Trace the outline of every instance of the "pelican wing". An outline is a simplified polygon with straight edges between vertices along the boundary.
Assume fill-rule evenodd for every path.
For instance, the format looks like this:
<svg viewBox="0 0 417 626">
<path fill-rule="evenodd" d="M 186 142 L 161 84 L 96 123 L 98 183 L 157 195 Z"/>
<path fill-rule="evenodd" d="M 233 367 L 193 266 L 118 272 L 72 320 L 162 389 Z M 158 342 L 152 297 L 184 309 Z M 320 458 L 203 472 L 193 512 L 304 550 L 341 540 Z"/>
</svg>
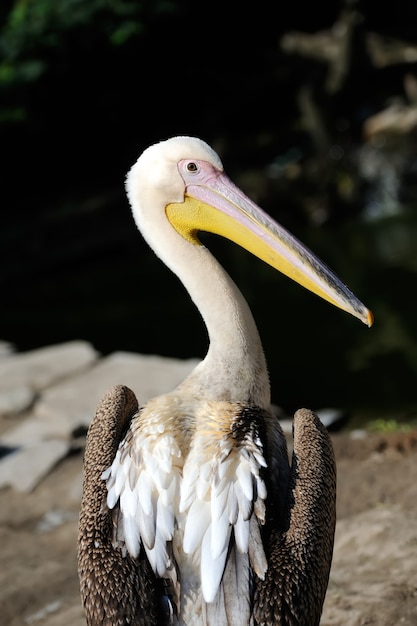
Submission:
<svg viewBox="0 0 417 626">
<path fill-rule="evenodd" d="M 281 526 L 273 532 L 267 549 L 269 566 L 265 579 L 257 582 L 254 610 L 255 624 L 270 626 L 282 623 L 303 626 L 319 626 L 327 586 L 332 558 L 336 513 L 336 469 L 331 439 L 318 417 L 306 409 L 298 410 L 294 417 L 294 449 L 285 512 Z"/>
<path fill-rule="evenodd" d="M 107 392 L 100 403 L 88 433 L 84 461 L 83 492 L 80 516 L 78 540 L 78 569 L 81 593 L 88 626 L 111 623 L 115 626 L 121 626 L 128 623 L 134 626 L 156 626 L 170 623 L 171 605 L 162 582 L 157 580 L 147 560 L 142 557 L 134 558 L 124 552 L 122 544 L 114 546 L 113 521 L 119 510 L 111 511 L 105 506 L 107 493 L 106 485 L 102 478 L 103 471 L 110 465 L 116 454 L 117 447 L 138 408 L 136 399 L 132 391 L 126 387 L 117 386 Z"/>
</svg>

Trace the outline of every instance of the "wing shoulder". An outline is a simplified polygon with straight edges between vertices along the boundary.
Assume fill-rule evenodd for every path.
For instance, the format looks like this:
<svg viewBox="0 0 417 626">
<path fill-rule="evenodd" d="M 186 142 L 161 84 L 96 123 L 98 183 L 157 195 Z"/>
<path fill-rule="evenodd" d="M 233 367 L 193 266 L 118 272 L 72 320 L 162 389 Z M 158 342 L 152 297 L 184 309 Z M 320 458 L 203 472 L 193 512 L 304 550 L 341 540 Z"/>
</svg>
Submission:
<svg viewBox="0 0 417 626">
<path fill-rule="evenodd" d="M 169 622 L 165 592 L 145 559 L 135 559 L 126 554 L 122 549 L 114 546 L 114 512 L 110 511 L 106 505 L 107 489 L 102 477 L 103 471 L 113 462 L 117 449 L 138 409 L 138 404 L 134 394 L 128 387 L 118 386 L 111 389 L 105 394 L 98 407 L 87 434 L 83 472 L 83 491 L 80 514 L 78 540 L 78 568 L 81 595 L 88 625 L 109 623 L 120 626 L 128 622 L 134 626 L 154 626 Z"/>
<path fill-rule="evenodd" d="M 317 416 L 309 410 L 301 409 L 294 415 L 294 448 L 287 492 L 282 494 L 286 505 L 280 528 L 276 528 L 271 534 L 268 549 L 269 565 L 265 580 L 257 583 L 254 613 L 256 624 L 271 625 L 281 623 L 296 623 L 302 626 L 318 626 L 327 588 L 333 550 L 336 510 L 336 467 L 330 436 Z"/>
</svg>

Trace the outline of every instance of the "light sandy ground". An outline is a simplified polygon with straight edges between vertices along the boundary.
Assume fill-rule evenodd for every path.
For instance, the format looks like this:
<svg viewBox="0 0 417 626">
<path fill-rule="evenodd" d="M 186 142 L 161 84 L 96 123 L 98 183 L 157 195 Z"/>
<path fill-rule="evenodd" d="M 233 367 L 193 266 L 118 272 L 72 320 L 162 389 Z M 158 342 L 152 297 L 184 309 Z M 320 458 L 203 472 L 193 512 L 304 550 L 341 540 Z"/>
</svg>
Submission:
<svg viewBox="0 0 417 626">
<path fill-rule="evenodd" d="M 375 436 L 355 441 L 344 435 L 333 436 L 338 466 L 338 522 L 333 564 L 322 622 L 323 626 L 360 626 L 370 624 L 381 626 L 415 626 L 417 622 L 417 433 L 407 435 Z M 24 495 L 9 489 L 0 490 L 0 622 L 6 626 L 30 624 L 45 626 L 81 626 L 85 624 L 80 606 L 76 565 L 76 544 L 77 522 L 81 485 L 82 447 L 66 458 L 32 493 Z"/>
</svg>

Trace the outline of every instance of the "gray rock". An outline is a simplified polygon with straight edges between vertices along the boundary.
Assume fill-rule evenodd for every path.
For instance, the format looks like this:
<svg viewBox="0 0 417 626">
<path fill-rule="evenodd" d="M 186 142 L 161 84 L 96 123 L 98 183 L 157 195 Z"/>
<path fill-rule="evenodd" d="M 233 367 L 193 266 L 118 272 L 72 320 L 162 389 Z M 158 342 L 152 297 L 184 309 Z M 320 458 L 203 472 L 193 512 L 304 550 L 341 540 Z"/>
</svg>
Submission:
<svg viewBox="0 0 417 626">
<path fill-rule="evenodd" d="M 27 386 L 18 387 L 6 390 L 0 390 L 0 415 L 9 415 L 18 414 L 30 408 L 30 407 L 34 402 L 36 395 L 33 389 Z"/>
<path fill-rule="evenodd" d="M 71 522 L 77 517 L 72 511 L 65 509 L 52 509 L 45 512 L 41 520 L 37 523 L 36 528 L 37 533 L 46 533 L 51 531 L 67 522 Z"/>
<path fill-rule="evenodd" d="M 8 356 L 14 352 L 15 352 L 15 347 L 11 343 L 6 341 L 0 340 L 0 359 Z"/>
<path fill-rule="evenodd" d="M 81 427 L 88 428 L 100 399 L 109 388 L 117 384 L 124 384 L 132 388 L 137 395 L 139 403 L 144 403 L 152 397 L 173 390 L 199 362 L 195 359 L 185 360 L 118 352 L 98 361 L 93 348 L 87 342 L 71 342 L 71 343 L 6 357 L 7 369 L 0 360 L 0 413 L 3 405 L 4 412 L 19 412 L 33 402 L 35 395 L 39 398 L 28 416 L 0 437 L 0 446 L 14 450 L 0 460 L 0 487 L 9 485 L 19 491 L 30 492 L 52 470 L 56 463 L 66 455 L 73 444 L 75 431 Z M 74 493 L 79 494 L 81 490 L 81 474 L 74 487 Z"/>
<path fill-rule="evenodd" d="M 64 439 L 71 440 L 72 432 L 71 424 L 66 420 L 58 419 L 42 420 L 32 414 L 2 435 L 0 439 L 0 444 L 9 447 L 25 447 L 34 445 L 49 439 Z"/>
<path fill-rule="evenodd" d="M 72 431 L 80 426 L 88 427 L 96 409 L 98 402 L 107 390 L 114 385 L 121 384 L 129 386 L 136 394 L 140 405 L 155 396 L 172 390 L 183 380 L 198 363 L 197 359 L 181 360 L 156 356 L 152 356 L 123 352 L 116 352 L 100 361 L 96 366 L 46 390 L 35 408 L 35 415 L 41 419 L 57 421 L 68 424 L 68 429 Z"/>
<path fill-rule="evenodd" d="M 63 440 L 49 440 L 40 442 L 28 447 L 24 447 L 10 454 L 3 458 L 0 464 L 0 487 L 10 486 L 21 492 L 31 492 L 36 486 L 68 452 L 70 448 L 70 442 Z"/>
<path fill-rule="evenodd" d="M 92 365 L 97 357 L 97 353 L 89 343 L 84 341 L 73 341 L 64 344 L 60 344 L 31 351 L 20 353 L 12 354 L 0 360 L 0 391 L 4 391 L 28 387 L 34 390 L 41 390 L 58 381 Z"/>
</svg>

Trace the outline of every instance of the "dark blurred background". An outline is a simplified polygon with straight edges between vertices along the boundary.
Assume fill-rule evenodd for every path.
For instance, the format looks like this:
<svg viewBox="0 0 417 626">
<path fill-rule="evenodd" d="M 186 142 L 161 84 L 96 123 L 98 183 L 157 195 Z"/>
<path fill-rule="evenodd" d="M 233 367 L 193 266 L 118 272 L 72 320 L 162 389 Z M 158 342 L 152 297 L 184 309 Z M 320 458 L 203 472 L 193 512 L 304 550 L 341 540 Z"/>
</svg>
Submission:
<svg viewBox="0 0 417 626">
<path fill-rule="evenodd" d="M 207 140 L 221 155 L 228 175 L 256 201 L 324 259 L 376 315 L 371 329 L 323 302 L 230 243 L 211 236 L 204 239 L 244 292 L 257 320 L 269 362 L 274 402 L 285 408 L 337 406 L 347 411 L 356 423 L 379 416 L 408 422 L 417 416 L 417 299 L 415 291 L 417 264 L 417 4 L 404 0 L 335 1 L 244 4 L 237 1 L 200 3 L 183 0 L 89 0 L 3 1 L 0 8 L 1 273 L 0 337 L 25 350 L 78 338 L 89 340 L 102 354 L 122 350 L 182 357 L 203 357 L 208 343 L 199 315 L 175 277 L 157 260 L 136 231 L 124 191 L 124 174 L 148 144 L 177 134 L 192 134 Z"/>
</svg>

